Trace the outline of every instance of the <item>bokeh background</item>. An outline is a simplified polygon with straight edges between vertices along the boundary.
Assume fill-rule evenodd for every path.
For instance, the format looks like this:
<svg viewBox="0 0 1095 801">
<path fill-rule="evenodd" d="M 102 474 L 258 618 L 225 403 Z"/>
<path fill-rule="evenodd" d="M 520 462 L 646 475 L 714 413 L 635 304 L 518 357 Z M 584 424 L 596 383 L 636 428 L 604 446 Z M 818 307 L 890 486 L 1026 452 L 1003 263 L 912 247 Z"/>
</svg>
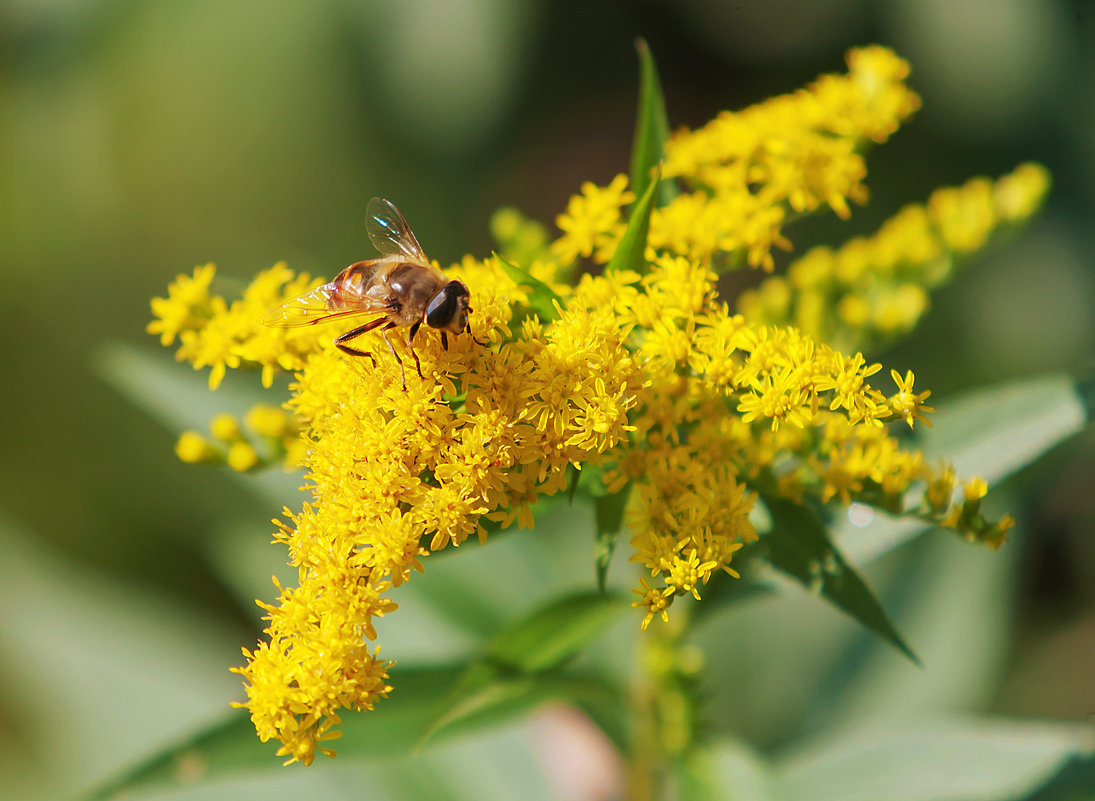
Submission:
<svg viewBox="0 0 1095 801">
<path fill-rule="evenodd" d="M 239 686 L 224 670 L 257 635 L 256 617 L 218 567 L 215 541 L 234 526 L 261 543 L 279 506 L 218 471 L 184 466 L 173 457 L 173 431 L 120 387 L 117 342 L 171 360 L 144 331 L 149 303 L 176 274 L 212 260 L 229 286 L 284 258 L 296 269 L 327 276 L 372 252 L 362 226 L 367 198 L 386 195 L 402 208 L 428 253 L 444 263 L 489 252 L 488 215 L 510 204 L 549 224 L 583 180 L 604 183 L 626 169 L 637 96 L 635 37 L 646 36 L 660 68 L 672 125 L 699 125 L 718 112 L 793 90 L 826 71 L 841 71 L 847 47 L 879 41 L 908 58 L 925 108 L 893 140 L 869 156 L 871 203 L 848 222 L 818 217 L 789 231 L 797 251 L 872 230 L 902 205 L 976 175 L 998 176 L 1026 160 L 1048 165 L 1055 185 L 1044 213 L 1015 239 L 985 255 L 940 295 L 914 338 L 873 357 L 916 372 L 917 383 L 943 398 L 969 387 L 1042 372 L 1089 369 L 1095 341 L 1095 134 L 1095 5 L 1081 0 L 818 0 L 623 2 L 263 0 L 5 0 L 0 3 L 0 411 L 0 600 L 0 768 L 17 797 L 47 797 L 103 776 L 220 710 Z M 1001 561 L 1007 574 L 978 602 L 994 632 L 991 670 L 969 694 L 968 708 L 1003 714 L 1090 721 L 1095 706 L 1095 450 L 1088 435 L 1058 449 L 996 493 L 1021 522 Z M 800 723 L 788 715 L 744 732 L 764 745 L 794 738 Z M 156 692 L 166 682 L 179 690 L 168 704 Z"/>
</svg>

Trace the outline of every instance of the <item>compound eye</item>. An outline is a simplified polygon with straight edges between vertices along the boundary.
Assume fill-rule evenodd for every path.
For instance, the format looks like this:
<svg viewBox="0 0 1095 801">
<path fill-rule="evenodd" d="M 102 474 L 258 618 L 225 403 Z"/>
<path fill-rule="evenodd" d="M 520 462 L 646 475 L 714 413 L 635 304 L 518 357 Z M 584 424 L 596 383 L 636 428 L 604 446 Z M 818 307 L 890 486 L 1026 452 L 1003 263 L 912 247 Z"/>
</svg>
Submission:
<svg viewBox="0 0 1095 801">
<path fill-rule="evenodd" d="M 426 311 L 426 323 L 432 328 L 444 328 L 451 322 L 456 313 L 459 293 L 457 287 L 450 283 L 440 291 L 430 302 Z"/>
</svg>

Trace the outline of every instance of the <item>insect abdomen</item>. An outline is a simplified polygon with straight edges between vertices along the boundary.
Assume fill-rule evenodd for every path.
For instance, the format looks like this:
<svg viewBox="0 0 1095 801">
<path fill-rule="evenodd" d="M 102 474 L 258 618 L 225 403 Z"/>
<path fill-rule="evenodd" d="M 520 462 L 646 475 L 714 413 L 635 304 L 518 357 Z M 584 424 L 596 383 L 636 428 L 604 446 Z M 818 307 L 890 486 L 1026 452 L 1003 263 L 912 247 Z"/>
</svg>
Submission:
<svg viewBox="0 0 1095 801">
<path fill-rule="evenodd" d="M 331 308 L 342 308 L 353 305 L 365 297 L 366 291 L 373 282 L 378 270 L 378 260 L 368 260 L 353 264 L 346 268 L 331 281 L 332 289 L 330 304 Z"/>
</svg>

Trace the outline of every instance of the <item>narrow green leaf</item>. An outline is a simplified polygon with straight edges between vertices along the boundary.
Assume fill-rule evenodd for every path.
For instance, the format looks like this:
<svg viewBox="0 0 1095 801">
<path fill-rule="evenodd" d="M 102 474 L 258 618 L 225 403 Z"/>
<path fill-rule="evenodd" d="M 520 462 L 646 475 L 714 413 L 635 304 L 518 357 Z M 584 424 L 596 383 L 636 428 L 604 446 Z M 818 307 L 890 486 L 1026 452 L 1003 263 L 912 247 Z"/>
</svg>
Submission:
<svg viewBox="0 0 1095 801">
<path fill-rule="evenodd" d="M 942 458 L 953 463 L 960 476 L 980 475 L 993 486 L 1085 428 L 1090 419 L 1091 411 L 1086 401 L 1087 387 L 1068 376 L 1056 375 L 1022 380 L 999 386 L 978 389 L 936 404 L 937 411 L 932 416 L 933 428 L 918 428 L 917 444 L 931 458 Z M 932 526 L 919 520 L 890 517 L 879 511 L 870 525 L 855 527 L 844 514 L 834 529 L 834 538 L 854 563 L 864 564 L 917 537 Z"/>
<path fill-rule="evenodd" d="M 476 663 L 469 668 L 454 691 L 438 707 L 439 711 L 424 728 L 418 741 L 419 747 L 440 737 L 451 738 L 510 720 L 552 699 L 564 699 L 572 703 L 590 703 L 601 708 L 608 704 L 622 708 L 623 702 L 600 681 L 552 672 L 529 674 L 509 674 L 497 666 L 486 663 Z"/>
<path fill-rule="evenodd" d="M 897 631 L 873 591 L 833 545 L 824 526 L 812 509 L 781 500 L 765 498 L 773 516 L 773 528 L 764 541 L 772 564 L 804 585 L 807 589 L 824 597 L 895 647 L 919 666 L 919 660 Z"/>
<path fill-rule="evenodd" d="M 535 673 L 555 668 L 578 653 L 596 639 L 613 620 L 629 607 L 617 597 L 593 593 L 582 593 L 551 602 L 499 633 L 488 646 L 485 656 L 487 662 L 521 673 Z"/>
<path fill-rule="evenodd" d="M 1057 723 L 955 719 L 904 724 L 900 727 L 864 730 L 857 733 L 840 732 L 840 736 L 791 757 L 777 768 L 789 798 L 817 801 L 884 798 L 890 801 L 936 801 L 940 799 L 1023 799 L 1049 801 L 1093 798 L 1091 780 L 1095 773 L 1095 759 L 1089 726 Z"/>
<path fill-rule="evenodd" d="M 572 464 L 569 464 L 567 468 L 568 474 L 568 485 L 567 494 L 568 504 L 572 504 L 580 482 L 582 471 L 577 468 Z"/>
<path fill-rule="evenodd" d="M 440 735 L 474 725 L 482 725 L 515 715 L 550 698 L 563 696 L 573 701 L 580 696 L 598 697 L 608 692 L 604 684 L 561 674 L 554 670 L 598 638 L 613 619 L 629 607 L 616 598 L 588 593 L 553 601 L 504 629 L 489 643 L 482 658 L 471 664 L 463 674 L 457 687 L 439 704 L 428 722 L 421 730 L 420 744 Z"/>
<path fill-rule="evenodd" d="M 221 721 L 134 766 L 121 775 L 81 796 L 85 801 L 102 801 L 147 788 L 178 782 L 187 764 L 200 765 L 202 778 L 214 777 L 236 769 L 272 764 L 276 758 L 270 745 L 260 742 L 250 721 L 246 714 L 237 711 L 228 715 Z"/>
<path fill-rule="evenodd" d="M 135 765 L 123 774 L 83 796 L 88 801 L 100 801 L 154 786 L 177 782 L 180 776 L 199 768 L 203 780 L 256 768 L 264 768 L 277 764 L 275 743 L 261 743 L 246 711 L 235 710 L 216 723 Z M 459 680 L 463 668 L 459 666 L 393 669 L 393 682 L 398 686 L 388 699 L 379 702 L 371 713 L 345 713 L 341 727 L 343 737 L 329 744 L 339 751 L 339 760 L 373 759 L 401 755 L 411 751 L 438 704 Z"/>
<path fill-rule="evenodd" d="M 644 193 L 632 207 L 628 223 L 612 258 L 606 267 L 606 272 L 625 270 L 633 270 L 640 273 L 645 272 L 646 264 L 645 252 L 648 238 L 650 220 L 655 194 L 660 183 L 660 170 Z"/>
<path fill-rule="evenodd" d="M 669 137 L 669 127 L 664 95 L 654 59 L 645 40 L 640 38 L 635 43 L 640 62 L 640 82 L 637 115 L 630 164 L 630 187 L 637 197 L 643 195 L 654 178 L 654 169 L 663 161 L 665 144 Z M 657 206 L 664 206 L 678 193 L 672 180 L 665 180 L 658 188 Z"/>
<path fill-rule="evenodd" d="M 512 280 L 522 286 L 529 287 L 530 291 L 528 305 L 540 318 L 544 322 L 549 322 L 558 318 L 559 314 L 556 304 L 562 307 L 562 302 L 558 295 L 546 284 L 533 276 L 525 270 L 508 262 L 495 252 L 495 257 Z"/>
<path fill-rule="evenodd" d="M 630 490 L 630 484 L 617 493 L 593 498 L 596 518 L 595 565 L 598 592 L 604 595 L 608 571 L 623 523 L 623 517 Z"/>
</svg>

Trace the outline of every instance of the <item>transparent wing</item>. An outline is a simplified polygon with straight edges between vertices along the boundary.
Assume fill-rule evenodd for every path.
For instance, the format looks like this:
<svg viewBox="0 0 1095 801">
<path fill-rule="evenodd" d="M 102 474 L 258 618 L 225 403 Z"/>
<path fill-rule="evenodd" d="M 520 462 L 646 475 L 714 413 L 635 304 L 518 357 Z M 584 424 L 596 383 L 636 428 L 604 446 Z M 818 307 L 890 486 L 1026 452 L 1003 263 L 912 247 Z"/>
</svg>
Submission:
<svg viewBox="0 0 1095 801">
<path fill-rule="evenodd" d="M 339 303 L 336 293 L 337 286 L 333 283 L 328 283 L 268 311 L 261 320 L 266 326 L 286 328 L 317 324 L 328 320 L 366 314 L 385 313 L 386 309 L 380 300 L 373 298 L 355 298 L 352 304 Z"/>
<path fill-rule="evenodd" d="M 403 256 L 414 262 L 429 267 L 429 262 L 416 238 L 410 229 L 404 217 L 390 201 L 384 198 L 374 197 L 368 202 L 366 212 L 366 229 L 373 244 L 381 254 Z"/>
</svg>

